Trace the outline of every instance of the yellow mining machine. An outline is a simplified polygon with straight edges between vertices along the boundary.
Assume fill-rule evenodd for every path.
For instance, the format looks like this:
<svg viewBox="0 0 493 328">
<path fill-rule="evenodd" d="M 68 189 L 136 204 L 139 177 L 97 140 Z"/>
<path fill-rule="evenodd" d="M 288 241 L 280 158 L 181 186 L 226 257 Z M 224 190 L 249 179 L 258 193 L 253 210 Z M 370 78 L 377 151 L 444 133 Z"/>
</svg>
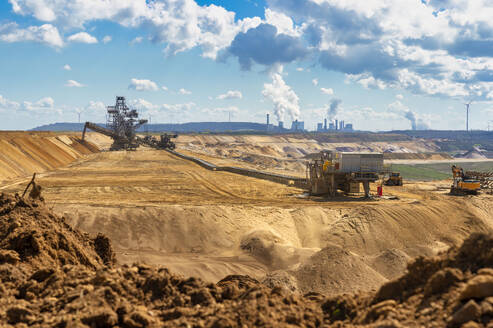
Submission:
<svg viewBox="0 0 493 328">
<path fill-rule="evenodd" d="M 481 188 L 480 181 L 476 180 L 465 175 L 463 169 L 460 167 L 453 164 L 451 168 L 453 176 L 453 183 L 450 190 L 450 194 L 455 195 L 464 195 L 468 194 L 477 195 Z"/>
<path fill-rule="evenodd" d="M 326 151 L 322 151 L 319 157 L 307 163 L 306 171 L 308 188 L 311 195 L 325 195 L 329 197 L 335 197 L 338 189 L 348 194 L 353 193 L 358 193 L 360 190 L 360 184 L 363 184 L 365 197 L 370 197 L 370 183 L 379 180 L 379 176 L 384 170 L 382 153 L 353 153 Z"/>
<path fill-rule="evenodd" d="M 384 181 L 384 185 L 389 186 L 401 186 L 403 185 L 403 181 L 402 177 L 399 172 L 390 172 L 389 177 L 388 179 Z"/>
</svg>

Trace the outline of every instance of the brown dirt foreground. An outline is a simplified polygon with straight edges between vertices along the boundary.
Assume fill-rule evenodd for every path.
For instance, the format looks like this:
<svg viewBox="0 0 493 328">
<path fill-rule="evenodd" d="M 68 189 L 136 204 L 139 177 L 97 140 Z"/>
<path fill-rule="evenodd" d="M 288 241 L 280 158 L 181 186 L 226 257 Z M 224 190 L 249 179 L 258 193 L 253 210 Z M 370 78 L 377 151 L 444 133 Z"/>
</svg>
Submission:
<svg viewBox="0 0 493 328">
<path fill-rule="evenodd" d="M 109 240 L 102 235 L 92 239 L 67 225 L 64 219 L 52 214 L 45 205 L 0 193 L 0 325 L 67 327 L 144 327 L 167 326 L 199 327 L 304 326 L 308 327 L 329 326 L 348 326 L 397 327 L 406 326 L 493 327 L 493 235 L 473 234 L 459 247 L 430 258 L 419 257 L 408 265 L 408 272 L 399 279 L 386 283 L 377 292 L 352 296 L 346 295 L 328 298 L 316 293 L 301 296 L 280 288 L 270 288 L 247 276 L 228 276 L 216 284 L 208 284 L 197 278 L 185 279 L 162 268 L 153 268 L 145 265 L 115 266 L 113 253 Z"/>
</svg>

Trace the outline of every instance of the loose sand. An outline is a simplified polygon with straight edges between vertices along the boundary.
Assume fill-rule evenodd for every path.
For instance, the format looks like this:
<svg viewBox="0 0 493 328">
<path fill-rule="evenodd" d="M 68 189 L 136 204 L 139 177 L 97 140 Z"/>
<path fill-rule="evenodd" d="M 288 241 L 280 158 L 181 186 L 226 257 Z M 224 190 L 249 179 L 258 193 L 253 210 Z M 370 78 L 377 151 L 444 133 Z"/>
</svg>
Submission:
<svg viewBox="0 0 493 328">
<path fill-rule="evenodd" d="M 356 197 L 326 201 L 321 198 L 302 197 L 303 190 L 278 184 L 223 172 L 208 171 L 195 164 L 176 157 L 164 151 L 142 149 L 135 152 L 106 152 L 91 154 L 40 177 L 39 182 L 43 187 L 47 206 L 64 215 L 72 226 L 87 232 L 94 236 L 101 232 L 110 237 L 120 264 L 137 262 L 153 265 L 163 265 L 186 276 L 197 276 L 214 283 L 229 274 L 246 274 L 257 279 L 287 285 L 297 292 L 315 291 L 328 295 L 348 292 L 376 290 L 381 284 L 404 273 L 406 261 L 419 255 L 432 255 L 452 245 L 459 245 L 471 232 L 488 232 L 492 230 L 493 197 L 486 195 L 475 197 L 451 197 L 444 194 L 449 182 L 407 184 L 403 187 L 384 188 L 385 195 L 399 197 L 395 200 L 364 201 Z M 2 191 L 19 192 L 25 186 L 14 182 L 6 183 Z M 238 162 L 224 158 L 225 164 L 232 165 Z"/>
</svg>

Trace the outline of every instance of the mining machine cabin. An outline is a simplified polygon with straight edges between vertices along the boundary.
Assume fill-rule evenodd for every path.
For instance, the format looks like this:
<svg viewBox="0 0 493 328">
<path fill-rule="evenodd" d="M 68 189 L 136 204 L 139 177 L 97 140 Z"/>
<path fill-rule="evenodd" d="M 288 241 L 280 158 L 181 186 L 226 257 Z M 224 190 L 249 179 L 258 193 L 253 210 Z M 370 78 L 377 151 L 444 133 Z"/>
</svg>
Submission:
<svg viewBox="0 0 493 328">
<path fill-rule="evenodd" d="M 378 180 L 380 175 L 386 173 L 383 164 L 383 153 L 351 153 L 327 151 L 320 152 L 320 158 L 308 162 L 306 170 L 308 188 L 311 195 L 325 195 L 335 198 L 338 188 L 346 193 L 358 193 L 360 189 L 361 182 L 364 189 L 365 197 L 370 197 L 370 189 L 369 184 Z"/>
</svg>

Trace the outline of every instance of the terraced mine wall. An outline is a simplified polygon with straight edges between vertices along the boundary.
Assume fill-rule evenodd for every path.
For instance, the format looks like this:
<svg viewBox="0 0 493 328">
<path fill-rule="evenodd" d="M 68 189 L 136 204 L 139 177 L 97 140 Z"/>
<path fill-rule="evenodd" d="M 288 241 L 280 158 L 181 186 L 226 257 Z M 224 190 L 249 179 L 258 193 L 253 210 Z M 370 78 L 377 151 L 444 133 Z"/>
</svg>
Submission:
<svg viewBox="0 0 493 328">
<path fill-rule="evenodd" d="M 223 171 L 246 176 L 270 181 L 278 183 L 287 185 L 291 185 L 300 188 L 306 188 L 307 182 L 305 178 L 302 178 L 266 172 L 243 168 L 238 167 L 224 166 L 218 166 L 196 157 L 185 155 L 173 150 L 166 150 L 169 152 L 183 159 L 191 161 L 197 164 L 206 169 L 214 171 Z"/>
<path fill-rule="evenodd" d="M 93 153 L 101 151 L 96 145 L 90 142 L 81 142 L 78 136 L 67 134 L 60 134 L 48 132 L 2 132 L 0 135 L 0 182 L 14 178 L 33 174 L 43 172 L 67 165 L 84 156 Z"/>
</svg>

